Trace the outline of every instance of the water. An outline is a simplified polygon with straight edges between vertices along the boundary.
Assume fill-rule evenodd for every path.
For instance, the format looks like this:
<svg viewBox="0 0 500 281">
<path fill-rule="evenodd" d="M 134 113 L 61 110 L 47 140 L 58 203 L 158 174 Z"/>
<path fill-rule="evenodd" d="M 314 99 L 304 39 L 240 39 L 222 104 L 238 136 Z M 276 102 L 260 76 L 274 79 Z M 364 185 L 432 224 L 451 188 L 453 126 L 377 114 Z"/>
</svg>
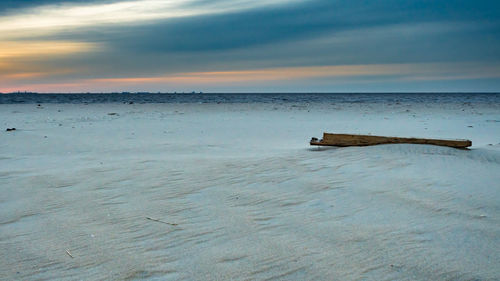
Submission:
<svg viewBox="0 0 500 281">
<path fill-rule="evenodd" d="M 500 93 L 368 93 L 295 93 L 291 94 L 287 93 L 229 93 L 219 94 L 215 93 L 193 94 L 128 93 L 88 94 L 22 94 L 8 94 L 0 95 L 0 104 L 33 103 L 71 103 L 75 104 L 86 103 L 90 104 L 97 103 L 213 103 L 328 103 L 392 103 L 396 102 L 437 103 L 454 103 L 459 102 L 482 103 L 500 103 Z"/>
</svg>

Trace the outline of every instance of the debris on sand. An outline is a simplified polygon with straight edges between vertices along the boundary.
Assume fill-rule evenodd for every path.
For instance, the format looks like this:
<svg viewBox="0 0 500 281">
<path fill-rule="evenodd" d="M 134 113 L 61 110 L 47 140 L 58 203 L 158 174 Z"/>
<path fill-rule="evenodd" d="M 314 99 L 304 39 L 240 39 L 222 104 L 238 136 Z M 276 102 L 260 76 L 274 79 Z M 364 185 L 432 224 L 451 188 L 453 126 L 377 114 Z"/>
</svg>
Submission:
<svg viewBox="0 0 500 281">
<path fill-rule="evenodd" d="M 472 145 L 471 140 L 453 140 L 435 139 L 413 138 L 390 137 L 367 135 L 341 134 L 337 134 L 323 133 L 323 139 L 319 140 L 316 138 L 312 138 L 309 145 L 328 146 L 337 146 L 341 147 L 352 146 L 364 146 L 384 144 L 406 143 L 413 144 L 425 144 L 451 147 L 458 148 L 466 148 Z"/>
<path fill-rule="evenodd" d="M 153 221 L 154 221 L 170 225 L 175 226 L 179 225 L 175 223 L 171 223 L 167 222 L 157 219 L 152 218 L 150 217 L 146 217 L 146 219 Z"/>
</svg>

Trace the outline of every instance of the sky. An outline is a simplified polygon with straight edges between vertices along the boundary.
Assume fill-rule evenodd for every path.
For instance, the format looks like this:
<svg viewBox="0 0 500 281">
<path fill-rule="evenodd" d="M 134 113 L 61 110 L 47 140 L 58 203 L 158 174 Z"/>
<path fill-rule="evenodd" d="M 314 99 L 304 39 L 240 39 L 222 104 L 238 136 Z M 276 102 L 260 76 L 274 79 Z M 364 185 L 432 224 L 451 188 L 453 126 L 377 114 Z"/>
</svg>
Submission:
<svg viewBox="0 0 500 281">
<path fill-rule="evenodd" d="M 199 91 L 208 92 L 500 92 L 500 1 L 492 0 L 217 0 L 102 0 L 87 1 L 40 0 L 1 0 L 0 5 L 0 92 L 30 91 L 41 92 L 183 92 Z"/>
</svg>

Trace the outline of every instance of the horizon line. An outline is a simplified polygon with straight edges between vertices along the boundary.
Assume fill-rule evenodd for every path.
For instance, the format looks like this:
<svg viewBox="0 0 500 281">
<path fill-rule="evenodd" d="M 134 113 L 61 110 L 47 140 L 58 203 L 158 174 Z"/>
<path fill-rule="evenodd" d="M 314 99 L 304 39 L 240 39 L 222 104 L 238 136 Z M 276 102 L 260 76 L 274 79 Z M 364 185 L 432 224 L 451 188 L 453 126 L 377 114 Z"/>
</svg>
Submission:
<svg viewBox="0 0 500 281">
<path fill-rule="evenodd" d="M 176 94 L 195 95 L 226 94 L 500 94 L 500 91 L 351 91 L 353 92 L 345 91 L 334 91 L 330 92 L 324 91 L 299 92 L 277 91 L 271 91 L 267 92 L 259 91 L 235 92 L 206 92 L 200 91 L 178 92 L 179 91 L 168 92 L 154 91 L 156 92 L 144 91 L 136 91 L 132 92 L 126 91 L 98 92 L 43 92 L 21 91 L 17 91 L 13 92 L 0 92 L 0 95 L 21 94 L 37 94 L 41 95 L 48 94 L 62 94 L 60 95 L 69 94 L 124 94 L 122 95 L 131 94 Z"/>
</svg>

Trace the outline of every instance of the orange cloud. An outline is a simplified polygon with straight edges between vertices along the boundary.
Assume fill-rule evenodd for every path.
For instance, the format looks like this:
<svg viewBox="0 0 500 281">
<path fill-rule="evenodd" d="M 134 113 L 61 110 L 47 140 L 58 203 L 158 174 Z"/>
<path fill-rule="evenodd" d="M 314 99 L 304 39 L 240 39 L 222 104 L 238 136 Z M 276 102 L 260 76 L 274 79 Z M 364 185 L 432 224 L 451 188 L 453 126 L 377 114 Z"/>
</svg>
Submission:
<svg viewBox="0 0 500 281">
<path fill-rule="evenodd" d="M 82 42 L 60 41 L 4 41 L 0 46 L 0 59 L 20 58 L 44 56 L 58 56 L 97 50 L 98 46 L 95 44 Z"/>
<path fill-rule="evenodd" d="M 99 49 L 97 45 L 88 43 L 64 41 L 30 41 L 14 42 L 11 41 L 0 44 L 0 91 L 10 91 L 9 85 L 18 84 L 29 84 L 47 78 L 53 79 L 61 76 L 82 71 L 83 67 L 75 67 L 71 68 L 48 65 L 45 62 L 55 58 L 59 58 L 79 53 L 93 51 Z"/>
<path fill-rule="evenodd" d="M 494 65 L 487 65 L 470 63 L 460 64 L 456 63 L 440 64 L 429 63 L 425 64 L 389 64 L 367 65 L 345 65 L 277 68 L 249 70 L 180 73 L 160 76 L 146 77 L 134 77 L 87 79 L 73 79 L 73 81 L 57 83 L 39 83 L 35 84 L 29 83 L 21 89 L 15 90 L 24 90 L 45 92 L 49 91 L 58 92 L 78 91 L 83 92 L 95 90 L 100 91 L 118 91 L 133 88 L 141 89 L 156 88 L 163 88 L 167 90 L 175 88 L 196 87 L 251 85 L 255 83 L 293 81 L 305 81 L 317 78 L 332 78 L 327 81 L 333 85 L 340 83 L 352 81 L 356 78 L 356 83 L 383 81 L 421 81 L 487 78 L 500 77 L 500 69 Z M 30 72 L 12 74 L 11 79 L 28 80 L 41 74 L 34 71 Z M 14 87 L 5 85 L 0 91 L 5 92 Z"/>
<path fill-rule="evenodd" d="M 147 83 L 191 83 L 195 84 L 210 83 L 223 83 L 234 82 L 257 81 L 271 81 L 297 79 L 303 79 L 317 77 L 338 77 L 351 76 L 374 75 L 389 75 L 397 73 L 410 73 L 412 68 L 408 65 L 340 65 L 338 66 L 294 67 L 251 70 L 221 71 L 213 72 L 193 72 L 154 77 L 142 77 L 112 78 L 94 79 L 90 82 L 105 83 L 122 83 L 126 84 Z"/>
</svg>

